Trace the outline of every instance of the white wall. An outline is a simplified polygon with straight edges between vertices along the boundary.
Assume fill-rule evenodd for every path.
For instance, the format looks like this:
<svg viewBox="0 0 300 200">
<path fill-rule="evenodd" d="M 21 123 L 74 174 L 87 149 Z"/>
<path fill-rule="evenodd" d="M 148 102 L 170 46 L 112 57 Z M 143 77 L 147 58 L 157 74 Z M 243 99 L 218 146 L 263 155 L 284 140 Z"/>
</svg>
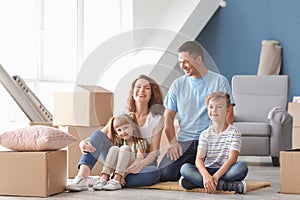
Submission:
<svg viewBox="0 0 300 200">
<path fill-rule="evenodd" d="M 189 2 L 178 0 L 132 0 L 133 10 L 133 30 L 119 35 L 120 37 L 116 38 L 103 48 L 99 47 L 90 58 L 96 60 L 106 51 L 112 57 L 109 63 L 103 62 L 102 71 L 94 61 L 85 64 L 84 68 L 98 69 L 98 74 L 92 74 L 96 78 L 91 82 L 96 82 L 115 93 L 114 114 L 116 115 L 126 110 L 126 100 L 131 81 L 141 73 L 152 76 L 167 92 L 172 80 L 183 73 L 176 69 L 177 59 L 177 47 L 183 42 L 189 40 L 194 40 L 209 20 L 219 7 L 221 0 L 189 0 Z M 213 62 L 209 59 L 205 59 L 209 62 Z M 96 70 L 86 70 L 94 72 Z M 90 64 L 95 67 L 89 67 Z"/>
<path fill-rule="evenodd" d="M 109 89 L 115 93 L 114 114 L 118 114 L 125 111 L 128 93 L 132 80 L 140 74 L 144 74 L 152 76 L 166 91 L 173 80 L 182 73 L 180 70 L 176 69 L 177 58 L 176 49 L 184 40 L 194 39 L 204 27 L 207 22 L 218 8 L 221 0 L 191 0 L 187 1 L 179 0 L 122 0 L 123 6 L 121 10 L 121 16 L 126 17 L 122 21 L 122 28 L 123 32 L 107 40 L 97 47 L 90 56 L 88 56 L 78 73 L 76 83 L 83 84 L 97 84 Z M 6 101 L 0 105 L 0 119 L 9 119 L 9 121 L 24 121 L 26 117 L 7 93 L 3 87 L 0 91 L 2 102 Z M 50 111 L 53 110 L 51 103 L 53 98 L 50 94 L 55 90 L 63 90 L 64 88 L 61 82 L 50 84 L 41 82 L 36 84 L 38 91 L 36 91 L 32 88 Z M 13 112 L 10 112 L 12 107 Z"/>
</svg>

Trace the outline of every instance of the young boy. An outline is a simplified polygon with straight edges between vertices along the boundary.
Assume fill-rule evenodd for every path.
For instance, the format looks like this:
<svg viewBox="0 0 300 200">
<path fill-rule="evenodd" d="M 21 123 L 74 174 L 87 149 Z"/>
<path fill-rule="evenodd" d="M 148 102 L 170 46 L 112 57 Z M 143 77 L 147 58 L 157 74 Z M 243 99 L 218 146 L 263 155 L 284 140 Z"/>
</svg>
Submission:
<svg viewBox="0 0 300 200">
<path fill-rule="evenodd" d="M 215 92 L 207 96 L 205 101 L 208 111 L 208 115 L 212 123 L 207 129 L 202 132 L 199 138 L 195 165 L 187 163 L 182 166 L 180 170 L 182 176 L 179 181 L 180 186 L 186 190 L 190 190 L 194 188 L 204 188 L 207 193 L 214 193 L 218 190 L 231 191 L 235 191 L 240 194 L 246 194 L 246 184 L 243 180 L 246 176 L 248 172 L 248 168 L 246 162 L 237 162 L 237 161 L 241 146 L 241 134 L 238 129 L 226 121 L 226 117 L 229 111 L 230 101 L 230 97 L 227 93 L 219 92 Z"/>
</svg>

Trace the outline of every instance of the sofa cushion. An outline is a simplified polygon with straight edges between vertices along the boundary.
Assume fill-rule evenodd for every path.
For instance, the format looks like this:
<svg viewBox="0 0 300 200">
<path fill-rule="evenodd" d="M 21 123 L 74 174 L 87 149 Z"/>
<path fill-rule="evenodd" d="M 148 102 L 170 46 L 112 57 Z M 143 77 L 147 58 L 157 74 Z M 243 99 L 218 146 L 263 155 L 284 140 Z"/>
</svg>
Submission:
<svg viewBox="0 0 300 200">
<path fill-rule="evenodd" d="M 248 122 L 235 122 L 234 124 L 241 132 L 243 137 L 244 136 L 248 136 L 259 137 L 259 136 L 264 137 L 270 136 L 271 130 L 271 129 L 270 125 L 266 123 Z"/>
</svg>

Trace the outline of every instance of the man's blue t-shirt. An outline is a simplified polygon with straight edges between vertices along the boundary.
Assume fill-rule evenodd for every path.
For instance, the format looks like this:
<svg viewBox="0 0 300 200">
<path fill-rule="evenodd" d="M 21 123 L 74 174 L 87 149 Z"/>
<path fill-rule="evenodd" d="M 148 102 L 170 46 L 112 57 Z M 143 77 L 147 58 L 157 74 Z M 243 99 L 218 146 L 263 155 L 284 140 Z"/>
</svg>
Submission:
<svg viewBox="0 0 300 200">
<path fill-rule="evenodd" d="M 178 78 L 173 82 L 165 98 L 164 103 L 165 108 L 172 111 L 177 112 L 178 116 L 179 126 L 179 132 L 177 135 L 177 140 L 179 141 L 198 140 L 200 133 L 207 128 L 211 124 L 210 120 L 208 116 L 207 109 L 205 104 L 205 100 L 206 96 L 213 92 L 224 92 L 229 94 L 231 99 L 231 104 L 234 104 L 230 86 L 228 80 L 223 76 L 217 73 L 210 71 L 208 71 L 203 78 L 193 78 L 185 75 Z"/>
</svg>

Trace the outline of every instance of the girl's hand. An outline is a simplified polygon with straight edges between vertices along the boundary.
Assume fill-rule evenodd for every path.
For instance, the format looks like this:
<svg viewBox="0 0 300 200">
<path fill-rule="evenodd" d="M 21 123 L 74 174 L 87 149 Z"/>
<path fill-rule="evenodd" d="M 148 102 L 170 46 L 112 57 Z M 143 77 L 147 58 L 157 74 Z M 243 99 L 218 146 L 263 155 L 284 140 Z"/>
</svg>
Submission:
<svg viewBox="0 0 300 200">
<path fill-rule="evenodd" d="M 81 141 L 79 145 L 80 149 L 83 155 L 84 154 L 85 154 L 93 152 L 96 150 L 89 141 Z"/>
<path fill-rule="evenodd" d="M 122 176 L 121 181 L 120 179 L 120 184 L 123 186 L 125 186 L 126 182 L 125 180 L 125 176 Z"/>
</svg>

